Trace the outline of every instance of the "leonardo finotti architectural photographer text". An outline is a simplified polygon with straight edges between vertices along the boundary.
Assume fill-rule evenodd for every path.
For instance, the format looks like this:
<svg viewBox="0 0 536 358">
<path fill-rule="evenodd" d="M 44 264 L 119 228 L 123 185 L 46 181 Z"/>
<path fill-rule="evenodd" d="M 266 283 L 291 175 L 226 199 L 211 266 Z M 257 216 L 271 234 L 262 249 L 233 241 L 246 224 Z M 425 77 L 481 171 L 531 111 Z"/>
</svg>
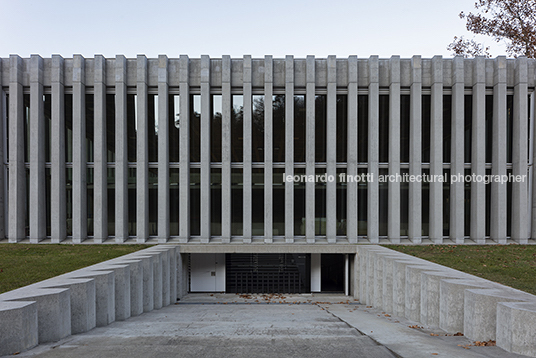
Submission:
<svg viewBox="0 0 536 358">
<path fill-rule="evenodd" d="M 411 175 L 407 173 L 399 174 L 375 175 L 372 173 L 364 173 L 357 175 L 348 175 L 345 173 L 341 173 L 336 176 L 327 174 L 305 175 L 287 175 L 283 172 L 283 182 L 308 183 L 306 182 L 321 183 L 334 182 L 336 179 L 338 183 L 357 182 L 401 182 L 420 182 L 424 183 L 437 182 L 447 183 L 466 182 L 475 182 L 487 184 L 496 183 L 505 184 L 509 182 L 514 183 L 520 183 L 526 181 L 526 175 L 515 175 L 511 174 L 505 175 L 478 175 L 474 173 L 470 175 L 456 174 L 450 175 L 450 182 L 447 174 L 441 175 L 433 175 L 425 174 Z"/>
</svg>

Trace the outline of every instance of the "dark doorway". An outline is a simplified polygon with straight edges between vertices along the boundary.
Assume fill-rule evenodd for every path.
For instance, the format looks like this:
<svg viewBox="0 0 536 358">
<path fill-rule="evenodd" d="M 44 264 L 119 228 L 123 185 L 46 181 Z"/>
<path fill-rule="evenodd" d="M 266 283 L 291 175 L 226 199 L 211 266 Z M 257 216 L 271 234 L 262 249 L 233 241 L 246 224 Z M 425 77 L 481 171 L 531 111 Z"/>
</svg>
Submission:
<svg viewBox="0 0 536 358">
<path fill-rule="evenodd" d="M 344 281 L 345 277 L 344 272 L 344 254 L 321 254 L 321 292 L 338 292 L 336 293 L 344 292 Z"/>
<path fill-rule="evenodd" d="M 310 293 L 310 254 L 244 254 L 234 253 L 232 254 L 226 254 L 226 293 Z"/>
</svg>

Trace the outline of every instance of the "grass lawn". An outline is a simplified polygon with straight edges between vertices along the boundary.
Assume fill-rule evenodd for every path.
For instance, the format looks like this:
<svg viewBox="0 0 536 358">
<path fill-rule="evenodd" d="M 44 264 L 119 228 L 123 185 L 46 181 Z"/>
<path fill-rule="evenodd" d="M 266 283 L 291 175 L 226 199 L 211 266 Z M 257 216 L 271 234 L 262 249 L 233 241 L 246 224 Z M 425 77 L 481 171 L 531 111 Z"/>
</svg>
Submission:
<svg viewBox="0 0 536 358">
<path fill-rule="evenodd" d="M 499 283 L 536 295 L 536 246 L 528 245 L 423 245 L 416 246 L 409 245 L 385 245 L 386 247 L 440 264 Z"/>
<path fill-rule="evenodd" d="M 55 244 L 0 244 L 0 293 L 8 291 L 78 269 L 149 247 L 148 245 L 77 245 Z"/>
</svg>

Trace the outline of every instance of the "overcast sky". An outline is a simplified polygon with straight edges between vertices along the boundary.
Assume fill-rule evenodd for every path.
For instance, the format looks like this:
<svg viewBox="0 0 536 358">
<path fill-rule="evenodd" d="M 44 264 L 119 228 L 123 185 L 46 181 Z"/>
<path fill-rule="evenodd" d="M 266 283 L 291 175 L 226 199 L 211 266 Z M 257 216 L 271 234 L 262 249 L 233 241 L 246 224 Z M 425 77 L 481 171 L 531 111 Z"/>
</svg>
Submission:
<svg viewBox="0 0 536 358">
<path fill-rule="evenodd" d="M 19 53 L 23 58 L 35 53 L 47 57 L 57 53 L 69 59 L 74 54 L 81 54 L 86 57 L 102 54 L 107 57 L 123 54 L 128 57 L 144 54 L 152 58 L 164 53 L 170 57 L 186 54 L 193 58 L 206 54 L 216 58 L 225 55 L 241 58 L 245 53 L 258 58 L 270 54 L 279 59 L 288 54 L 300 58 L 310 54 L 319 57 L 357 55 L 364 58 L 374 54 L 384 58 L 393 55 L 408 57 L 418 54 L 428 58 L 435 55 L 452 56 L 446 48 L 455 35 L 473 36 L 465 30 L 465 22 L 458 17 L 459 11 L 472 12 L 475 0 L 451 0 L 447 1 L 427 0 L 365 0 L 345 1 L 341 0 L 305 1 L 280 0 L 260 1 L 227 1 L 193 0 L 189 1 L 87 0 L 0 0 L 0 58 Z M 487 39 L 494 56 L 504 54 L 504 46 Z"/>
</svg>

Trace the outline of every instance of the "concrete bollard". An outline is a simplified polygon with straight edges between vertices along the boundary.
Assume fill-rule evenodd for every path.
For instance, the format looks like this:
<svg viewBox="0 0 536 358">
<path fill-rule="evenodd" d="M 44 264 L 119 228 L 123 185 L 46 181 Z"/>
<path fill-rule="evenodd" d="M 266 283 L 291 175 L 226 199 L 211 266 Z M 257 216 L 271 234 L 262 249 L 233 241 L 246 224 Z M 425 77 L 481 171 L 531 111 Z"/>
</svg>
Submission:
<svg viewBox="0 0 536 358">
<path fill-rule="evenodd" d="M 115 321 L 115 275 L 114 271 L 94 271 L 88 268 L 84 268 L 64 275 L 64 277 L 73 278 L 92 278 L 95 282 L 95 293 L 96 299 L 95 303 L 96 317 L 96 326 L 99 327 L 106 326 Z"/>
<path fill-rule="evenodd" d="M 464 294 L 464 335 L 471 340 L 478 341 L 496 340 L 497 316 L 497 304 L 500 302 L 514 302 L 534 300 L 536 297 L 526 293 L 514 290 L 500 289 L 467 289 Z"/>
<path fill-rule="evenodd" d="M 393 261 L 393 314 L 400 317 L 405 317 L 406 297 L 406 275 L 405 271 L 406 266 L 410 265 L 414 265 L 418 262 L 410 257 L 406 259 L 397 259 Z"/>
<path fill-rule="evenodd" d="M 32 348 L 38 344 L 38 321 L 37 302 L 23 302 L 21 301 L 17 302 L 1 301 L 3 295 L 0 295 L 0 356 L 9 355 L 17 352 L 21 352 Z"/>
<path fill-rule="evenodd" d="M 472 279 L 444 279 L 440 281 L 440 323 L 439 327 L 448 333 L 455 333 L 460 332 L 464 333 L 464 294 L 467 289 L 489 288 L 493 288 L 494 284 L 492 282 L 476 278 Z"/>
<path fill-rule="evenodd" d="M 420 323 L 429 327 L 438 328 L 440 324 L 440 280 L 445 279 L 466 278 L 470 275 L 451 269 L 445 268 L 441 271 L 425 271 L 421 272 L 421 307 L 420 314 L 421 312 Z"/>
<path fill-rule="evenodd" d="M 405 268 L 406 280 L 404 301 L 405 303 L 404 314 L 407 319 L 417 322 L 421 322 L 421 298 L 422 288 L 421 275 L 422 271 L 441 270 L 433 264 L 426 265 L 423 264 L 419 265 L 407 265 Z"/>
<path fill-rule="evenodd" d="M 507 351 L 532 357 L 536 357 L 536 303 L 532 302 L 502 302 L 497 304 L 497 319 L 496 344 Z"/>
<path fill-rule="evenodd" d="M 96 327 L 96 291 L 95 280 L 92 278 L 79 278 L 81 279 L 68 278 L 62 275 L 39 283 L 36 285 L 46 288 L 70 288 L 71 334 L 76 334 L 86 332 Z"/>
<path fill-rule="evenodd" d="M 70 290 L 67 288 L 42 288 L 35 285 L 31 285 L 15 290 L 4 293 L 0 299 L 8 301 L 35 301 L 37 306 L 37 323 L 38 343 L 44 343 L 57 341 L 70 335 L 71 333 L 71 321 Z"/>
<path fill-rule="evenodd" d="M 121 321 L 129 318 L 131 313 L 130 294 L 130 266 L 127 264 L 100 263 L 91 267 L 92 270 L 99 271 L 114 271 L 115 304 L 114 302 L 115 310 L 115 321 Z"/>
</svg>

